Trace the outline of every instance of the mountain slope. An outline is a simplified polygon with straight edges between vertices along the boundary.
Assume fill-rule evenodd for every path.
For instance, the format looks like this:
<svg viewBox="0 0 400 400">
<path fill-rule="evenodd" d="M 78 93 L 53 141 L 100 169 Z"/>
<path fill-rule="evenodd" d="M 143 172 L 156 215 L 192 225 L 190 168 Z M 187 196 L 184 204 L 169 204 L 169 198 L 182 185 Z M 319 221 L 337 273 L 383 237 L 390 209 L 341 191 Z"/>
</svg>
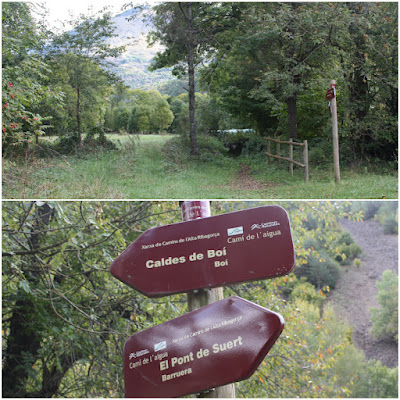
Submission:
<svg viewBox="0 0 400 400">
<path fill-rule="evenodd" d="M 126 52 L 116 59 L 113 60 L 114 65 L 113 72 L 123 79 L 125 83 L 132 88 L 153 89 L 170 80 L 175 80 L 169 67 L 155 71 L 149 71 L 148 68 L 155 54 L 163 48 L 160 44 L 156 44 L 151 47 L 148 46 L 147 39 L 148 33 L 153 29 L 149 17 L 149 8 L 137 13 L 136 9 L 131 9 L 114 17 L 113 21 L 116 27 L 115 34 L 118 35 L 110 40 L 111 45 L 116 46 L 126 45 Z"/>
<path fill-rule="evenodd" d="M 329 300 L 336 312 L 353 326 L 353 338 L 355 345 L 363 351 L 367 360 L 374 359 L 379 360 L 382 364 L 392 368 L 398 366 L 398 345 L 388 338 L 376 339 L 369 333 L 372 326 L 370 315 L 370 307 L 379 307 L 377 296 L 378 290 L 376 285 L 377 281 L 382 279 L 383 270 L 389 269 L 397 273 L 398 263 L 398 235 L 384 235 L 382 226 L 376 221 L 368 220 L 361 222 L 355 222 L 347 220 L 342 220 L 342 227 L 350 233 L 354 240 L 363 250 L 362 263 L 359 268 L 353 267 L 345 268 L 339 280 L 335 289 L 331 292 Z"/>
</svg>

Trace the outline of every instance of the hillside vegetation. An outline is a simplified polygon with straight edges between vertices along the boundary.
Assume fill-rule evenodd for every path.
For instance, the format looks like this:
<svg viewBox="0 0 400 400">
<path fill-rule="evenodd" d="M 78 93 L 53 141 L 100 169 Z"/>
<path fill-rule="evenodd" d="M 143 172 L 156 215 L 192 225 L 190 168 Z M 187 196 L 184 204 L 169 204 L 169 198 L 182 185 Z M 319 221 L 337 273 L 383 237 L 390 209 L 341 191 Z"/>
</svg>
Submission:
<svg viewBox="0 0 400 400">
<path fill-rule="evenodd" d="M 266 151 L 265 136 L 280 137 L 285 140 L 309 141 L 311 163 L 326 168 L 332 157 L 332 121 L 325 95 L 331 79 L 335 79 L 339 127 L 340 162 L 344 167 L 373 169 L 383 165 L 390 175 L 397 172 L 398 115 L 397 104 L 397 3 L 242 3 L 185 3 L 183 8 L 177 3 L 162 3 L 146 11 L 129 10 L 116 17 L 106 14 L 82 16 L 72 21 L 73 31 L 56 34 L 48 31 L 45 25 L 33 24 L 29 3 L 3 3 L 3 28 L 2 123 L 3 157 L 29 159 L 40 136 L 53 135 L 60 137 L 61 154 L 85 150 L 82 137 L 98 138 L 105 149 L 105 133 L 179 133 L 194 159 L 200 155 L 199 142 L 208 142 L 206 147 L 225 148 L 234 156 L 258 157 Z M 163 76 L 170 74 L 166 68 L 184 80 L 164 83 L 169 95 L 148 87 L 158 86 L 154 71 Z M 126 86 L 133 76 L 140 81 L 141 89 Z M 147 48 L 146 35 L 153 47 Z M 287 156 L 287 148 L 280 155 Z M 188 90 L 182 94 L 182 85 Z M 188 48 L 191 55 L 188 65 Z"/>
<path fill-rule="evenodd" d="M 109 272 L 110 263 L 134 240 L 147 229 L 181 221 L 181 213 L 178 202 L 100 202 L 30 202 L 3 202 L 3 262 L 2 266 L 3 326 L 3 397 L 124 397 L 124 386 L 122 376 L 122 348 L 129 336 L 187 312 L 186 295 L 179 295 L 150 299 L 115 279 Z M 296 269 L 290 275 L 265 281 L 249 282 L 225 288 L 225 296 L 237 295 L 281 314 L 286 322 L 283 333 L 251 378 L 235 385 L 238 397 L 301 397 L 397 397 L 398 369 L 384 366 L 374 360 L 366 361 L 362 352 L 353 343 L 351 326 L 325 302 L 327 295 L 334 291 L 343 269 L 358 269 L 353 264 L 361 249 L 355 247 L 338 223 L 338 218 L 361 219 L 366 209 L 352 212 L 352 203 L 316 202 L 273 202 L 288 210 L 296 254 Z M 212 215 L 268 204 L 264 202 L 227 202 L 213 201 Z M 381 207 L 380 215 L 393 218 L 396 214 L 397 203 L 392 201 L 395 207 Z"/>
</svg>

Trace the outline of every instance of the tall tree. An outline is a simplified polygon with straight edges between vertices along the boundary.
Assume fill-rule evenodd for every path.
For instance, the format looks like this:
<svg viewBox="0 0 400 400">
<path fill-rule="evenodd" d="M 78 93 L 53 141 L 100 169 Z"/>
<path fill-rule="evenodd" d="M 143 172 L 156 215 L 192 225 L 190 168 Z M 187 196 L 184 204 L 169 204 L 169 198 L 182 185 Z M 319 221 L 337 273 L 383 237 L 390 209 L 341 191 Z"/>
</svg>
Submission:
<svg viewBox="0 0 400 400">
<path fill-rule="evenodd" d="M 307 81 L 317 69 L 321 73 L 330 63 L 334 63 L 332 45 L 345 39 L 347 33 L 346 16 L 347 8 L 339 3 L 242 3 L 242 26 L 240 32 L 235 39 L 230 52 L 226 54 L 226 46 L 222 47 L 218 58 L 209 68 L 223 70 L 219 74 L 229 86 L 236 85 L 223 72 L 226 67 L 228 71 L 235 70 L 241 84 L 238 85 L 237 94 L 246 96 L 242 103 L 246 108 L 246 101 L 256 113 L 260 106 L 256 109 L 254 103 L 265 101 L 270 104 L 270 108 L 286 107 L 290 137 L 296 139 L 298 135 L 297 122 L 297 108 L 298 96 L 304 88 Z M 246 81 L 240 80 L 241 73 L 246 74 Z M 214 80 L 214 84 L 218 85 L 218 81 Z M 240 92 L 241 87 L 246 90 Z"/>
<path fill-rule="evenodd" d="M 47 33 L 43 25 L 34 21 L 33 14 L 34 5 L 30 3 L 14 2 L 2 2 L 2 134 L 3 156 L 9 152 L 13 154 L 21 147 L 27 151 L 27 144 L 43 132 L 44 121 L 50 119 L 49 115 L 62 107 L 62 94 L 57 83 L 50 85 L 51 70 L 48 63 L 44 61 L 43 45 L 47 37 Z"/>
<path fill-rule="evenodd" d="M 351 18 L 348 28 L 351 40 L 346 48 L 347 52 L 344 63 L 348 82 L 349 111 L 347 120 L 350 132 L 349 139 L 354 158 L 376 156 L 389 159 L 397 159 L 397 150 L 398 136 L 397 131 L 398 109 L 397 103 L 398 97 L 398 7 L 397 3 L 348 3 Z"/>
<path fill-rule="evenodd" d="M 66 83 L 72 88 L 75 94 L 74 98 L 75 108 L 74 112 L 78 137 L 78 145 L 82 146 L 82 111 L 89 109 L 92 105 L 92 101 L 87 101 L 99 87 L 99 83 L 105 79 L 110 83 L 116 80 L 116 77 L 105 68 L 109 58 L 116 57 L 124 51 L 124 46 L 113 47 L 107 41 L 114 36 L 115 27 L 111 19 L 111 13 L 104 13 L 97 17 L 95 15 L 87 16 L 81 14 L 76 20 L 71 21 L 72 26 L 74 26 L 73 30 L 68 32 L 64 32 L 56 36 L 51 43 L 50 53 L 57 58 L 53 58 L 63 71 L 61 75 L 66 79 Z"/>
<path fill-rule="evenodd" d="M 154 7 L 153 23 L 156 30 L 150 34 L 151 42 L 158 41 L 166 47 L 164 51 L 157 54 L 151 68 L 156 69 L 168 66 L 174 66 L 174 73 L 178 75 L 186 72 L 188 76 L 189 112 L 191 153 L 198 156 L 199 152 L 197 141 L 195 112 L 196 108 L 195 97 L 195 71 L 197 66 L 210 56 L 220 34 L 235 24 L 235 20 L 239 17 L 235 3 L 192 2 L 182 3 L 167 2 Z"/>
</svg>

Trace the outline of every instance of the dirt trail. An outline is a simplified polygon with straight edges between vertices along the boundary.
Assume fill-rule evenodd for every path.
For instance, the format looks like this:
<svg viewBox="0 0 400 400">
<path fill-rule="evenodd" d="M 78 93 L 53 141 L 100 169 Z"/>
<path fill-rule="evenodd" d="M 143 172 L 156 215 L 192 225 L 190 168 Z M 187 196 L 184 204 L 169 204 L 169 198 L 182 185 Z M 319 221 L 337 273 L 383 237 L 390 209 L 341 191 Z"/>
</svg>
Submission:
<svg viewBox="0 0 400 400">
<path fill-rule="evenodd" d="M 375 340 L 369 332 L 372 325 L 369 312 L 370 307 L 379 307 L 376 296 L 378 291 L 376 283 L 381 277 L 384 270 L 390 269 L 398 273 L 398 235 L 384 235 L 381 225 L 376 221 L 353 222 L 345 220 L 341 222 L 343 229 L 349 231 L 354 240 L 362 249 L 363 253 L 360 257 L 362 263 L 359 268 L 354 266 L 344 267 L 336 288 L 332 293 L 329 300 L 338 314 L 346 319 L 354 327 L 353 338 L 355 345 L 365 353 L 366 358 L 379 360 L 388 367 L 394 367 L 398 365 L 398 347 L 396 343 L 388 339 Z"/>
</svg>

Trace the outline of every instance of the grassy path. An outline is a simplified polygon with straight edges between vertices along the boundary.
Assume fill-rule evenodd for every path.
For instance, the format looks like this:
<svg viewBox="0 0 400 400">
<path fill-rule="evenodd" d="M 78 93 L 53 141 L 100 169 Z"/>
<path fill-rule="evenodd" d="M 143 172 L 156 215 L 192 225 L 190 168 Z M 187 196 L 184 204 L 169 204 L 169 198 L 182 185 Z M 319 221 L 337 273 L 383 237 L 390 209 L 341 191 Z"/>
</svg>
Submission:
<svg viewBox="0 0 400 400">
<path fill-rule="evenodd" d="M 3 198 L 112 199 L 196 199 L 200 198 L 219 199 L 313 199 L 397 198 L 397 178 L 395 174 L 380 175 L 342 171 L 342 182 L 337 186 L 333 181 L 333 174 L 326 170 L 311 171 L 310 184 L 304 184 L 301 170 L 295 171 L 295 177 L 290 177 L 286 169 L 267 168 L 266 160 L 256 165 L 252 160 L 237 160 L 227 157 L 219 157 L 208 162 L 200 162 L 191 160 L 169 161 L 163 149 L 166 142 L 171 136 L 148 135 L 142 136 L 133 143 L 131 136 L 119 136 L 121 150 L 60 158 L 32 160 L 26 165 L 17 165 L 3 159 Z"/>
</svg>

